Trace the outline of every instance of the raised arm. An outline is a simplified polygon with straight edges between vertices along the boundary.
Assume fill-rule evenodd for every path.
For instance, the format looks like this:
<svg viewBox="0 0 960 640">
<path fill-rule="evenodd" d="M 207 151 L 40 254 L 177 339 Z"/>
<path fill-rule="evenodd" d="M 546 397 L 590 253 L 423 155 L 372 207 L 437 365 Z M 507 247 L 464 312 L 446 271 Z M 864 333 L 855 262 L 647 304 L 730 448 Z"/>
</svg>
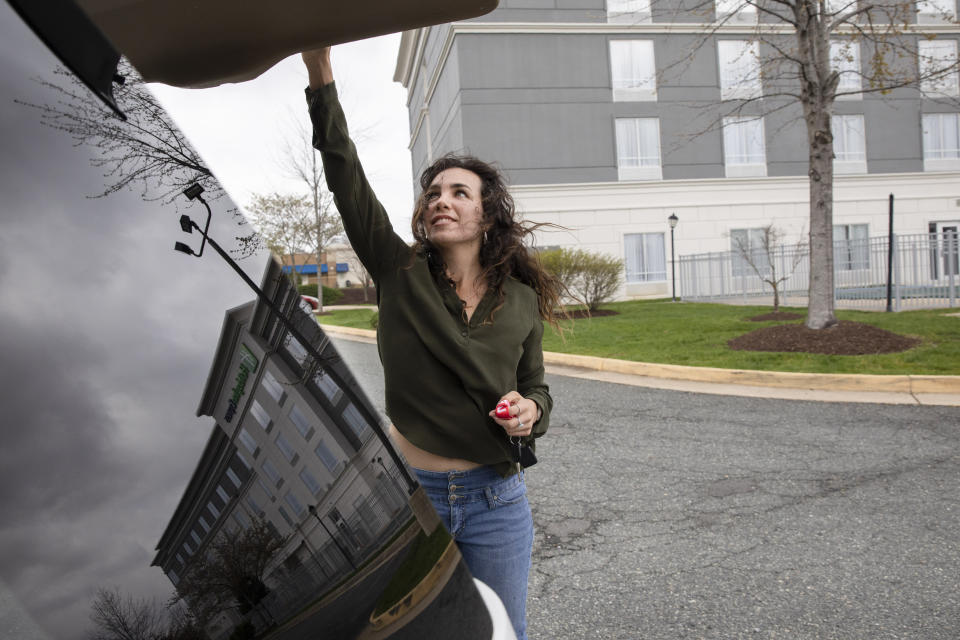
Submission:
<svg viewBox="0 0 960 640">
<path fill-rule="evenodd" d="M 330 55 L 331 49 L 329 47 L 319 49 L 304 51 L 301 55 L 308 72 L 308 83 L 311 90 L 317 89 L 324 85 L 332 83 L 334 80 Z"/>
<path fill-rule="evenodd" d="M 349 136 L 345 117 L 338 100 L 332 70 L 329 48 L 303 52 L 302 57 L 308 72 L 309 84 L 306 94 L 313 130 L 313 146 L 320 151 L 328 187 L 334 195 L 336 205 L 343 221 L 344 229 L 358 257 L 378 284 L 385 271 L 409 262 L 409 247 L 394 231 L 387 215 L 368 182 L 359 161 L 355 147 Z"/>
</svg>

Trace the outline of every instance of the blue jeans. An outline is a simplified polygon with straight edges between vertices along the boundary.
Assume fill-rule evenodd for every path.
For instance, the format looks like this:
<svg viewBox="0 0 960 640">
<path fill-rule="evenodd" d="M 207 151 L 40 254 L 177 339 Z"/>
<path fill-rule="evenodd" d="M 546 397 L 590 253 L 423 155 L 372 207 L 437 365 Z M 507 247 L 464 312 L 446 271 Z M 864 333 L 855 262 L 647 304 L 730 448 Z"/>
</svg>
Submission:
<svg viewBox="0 0 960 640">
<path fill-rule="evenodd" d="M 526 600 L 534 531 L 531 511 L 527 500 L 523 474 L 503 478 L 489 466 L 466 471 L 436 472 L 415 469 L 418 478 L 445 526 L 455 541 L 471 573 L 493 589 L 502 600 L 519 640 L 526 640 Z"/>
</svg>

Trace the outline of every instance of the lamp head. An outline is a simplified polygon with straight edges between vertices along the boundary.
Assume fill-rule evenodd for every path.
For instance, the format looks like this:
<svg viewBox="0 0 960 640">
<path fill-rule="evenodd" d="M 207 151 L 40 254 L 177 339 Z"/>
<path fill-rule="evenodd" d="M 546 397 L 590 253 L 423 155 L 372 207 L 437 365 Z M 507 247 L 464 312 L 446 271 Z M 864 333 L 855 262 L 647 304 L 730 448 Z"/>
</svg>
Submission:
<svg viewBox="0 0 960 640">
<path fill-rule="evenodd" d="M 672 213 L 668 218 L 668 222 L 671 229 L 673 229 L 676 227 L 679 220 L 675 213 Z"/>
<path fill-rule="evenodd" d="M 184 253 L 188 255 L 195 255 L 193 251 L 189 246 L 182 242 L 175 242 L 175 250 L 179 252 Z"/>
<path fill-rule="evenodd" d="M 199 183 L 194 183 L 187 187 L 183 192 L 186 197 L 190 200 L 193 200 L 205 191 Z"/>
<path fill-rule="evenodd" d="M 191 219 L 185 214 L 180 217 L 179 221 L 181 228 L 185 233 L 192 233 L 193 224 Z"/>
</svg>

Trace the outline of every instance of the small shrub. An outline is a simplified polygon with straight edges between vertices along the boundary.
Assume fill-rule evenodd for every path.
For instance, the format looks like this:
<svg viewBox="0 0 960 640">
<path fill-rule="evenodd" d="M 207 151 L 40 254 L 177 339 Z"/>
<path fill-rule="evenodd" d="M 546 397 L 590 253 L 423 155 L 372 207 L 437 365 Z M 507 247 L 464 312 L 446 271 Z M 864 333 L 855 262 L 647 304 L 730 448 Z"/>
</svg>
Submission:
<svg viewBox="0 0 960 640">
<path fill-rule="evenodd" d="M 343 297 L 344 293 L 339 289 L 323 286 L 323 304 L 334 304 Z M 307 284 L 305 285 L 298 285 L 299 294 L 317 297 L 317 284 Z"/>
<path fill-rule="evenodd" d="M 610 300 L 620 286 L 624 268 L 622 260 L 611 256 L 592 253 L 582 249 L 563 248 L 545 251 L 540 254 L 541 263 L 545 269 L 555 275 L 565 287 L 569 295 L 592 311 L 596 311 L 601 304 Z"/>
<path fill-rule="evenodd" d="M 373 329 L 377 329 L 378 328 L 379 316 L 378 312 L 374 312 L 376 313 L 373 313 L 370 319 L 370 325 Z"/>
</svg>

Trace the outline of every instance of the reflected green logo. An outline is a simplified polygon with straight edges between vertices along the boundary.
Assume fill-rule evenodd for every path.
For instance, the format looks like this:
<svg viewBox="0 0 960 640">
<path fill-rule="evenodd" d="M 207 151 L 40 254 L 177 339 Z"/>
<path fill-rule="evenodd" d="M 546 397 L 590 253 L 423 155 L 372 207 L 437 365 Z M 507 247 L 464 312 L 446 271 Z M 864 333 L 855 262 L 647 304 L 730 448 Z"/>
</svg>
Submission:
<svg viewBox="0 0 960 640">
<path fill-rule="evenodd" d="M 240 354 L 239 369 L 235 381 L 235 385 L 232 390 L 225 416 L 225 422 L 231 422 L 237 410 L 239 401 L 244 394 L 246 382 L 251 373 L 255 371 L 259 363 L 258 359 L 249 349 L 246 345 L 241 344 L 240 349 Z"/>
</svg>

